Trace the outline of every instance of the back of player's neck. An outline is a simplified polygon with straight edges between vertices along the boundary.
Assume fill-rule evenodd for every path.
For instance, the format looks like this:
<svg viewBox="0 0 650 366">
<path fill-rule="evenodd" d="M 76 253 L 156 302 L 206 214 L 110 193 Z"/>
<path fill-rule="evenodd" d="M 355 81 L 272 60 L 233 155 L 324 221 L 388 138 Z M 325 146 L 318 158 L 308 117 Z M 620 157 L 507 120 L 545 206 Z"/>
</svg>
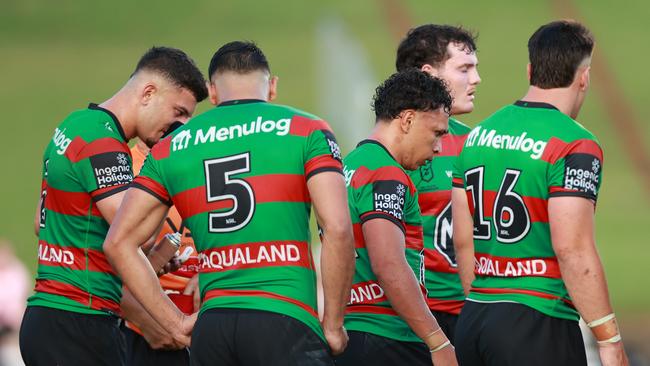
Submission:
<svg viewBox="0 0 650 366">
<path fill-rule="evenodd" d="M 556 108 L 561 112 L 567 115 L 571 116 L 573 111 L 573 106 L 575 101 L 575 97 L 569 88 L 542 89 L 534 86 L 531 86 L 525 96 L 520 99 L 523 101 L 529 102 L 544 103 L 549 104 Z"/>
</svg>

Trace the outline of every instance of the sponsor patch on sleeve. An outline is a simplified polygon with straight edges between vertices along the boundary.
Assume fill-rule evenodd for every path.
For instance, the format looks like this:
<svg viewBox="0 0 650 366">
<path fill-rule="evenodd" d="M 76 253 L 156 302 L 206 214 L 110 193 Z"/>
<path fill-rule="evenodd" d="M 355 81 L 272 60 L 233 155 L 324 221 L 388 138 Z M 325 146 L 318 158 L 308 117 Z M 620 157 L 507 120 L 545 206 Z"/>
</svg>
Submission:
<svg viewBox="0 0 650 366">
<path fill-rule="evenodd" d="M 563 187 L 565 190 L 581 192 L 586 196 L 594 199 L 597 197 L 600 180 L 602 165 L 601 159 L 591 154 L 583 153 L 568 154 L 565 158 Z"/>
<path fill-rule="evenodd" d="M 406 191 L 409 188 L 401 182 L 394 180 L 384 180 L 373 182 L 373 200 L 374 210 L 386 213 L 396 218 L 401 221 L 404 219 L 403 216 L 405 203 Z"/>
<path fill-rule="evenodd" d="M 127 154 L 123 152 L 108 152 L 91 156 L 89 159 L 97 185 L 98 189 L 119 185 L 129 184 L 133 179 L 132 167 Z"/>
<path fill-rule="evenodd" d="M 340 148 L 333 133 L 331 131 L 327 130 L 321 130 L 324 134 L 333 158 L 339 161 L 343 160 L 342 159 L 342 156 Z"/>
</svg>

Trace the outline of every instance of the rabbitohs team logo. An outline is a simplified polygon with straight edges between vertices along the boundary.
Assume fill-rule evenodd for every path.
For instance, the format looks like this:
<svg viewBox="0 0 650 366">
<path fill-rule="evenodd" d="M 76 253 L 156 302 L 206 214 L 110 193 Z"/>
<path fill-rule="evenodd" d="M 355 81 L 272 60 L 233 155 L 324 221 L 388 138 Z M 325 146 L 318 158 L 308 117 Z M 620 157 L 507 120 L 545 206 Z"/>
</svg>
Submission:
<svg viewBox="0 0 650 366">
<path fill-rule="evenodd" d="M 123 166 L 128 164 L 128 160 L 125 154 L 121 153 L 117 155 L 117 160 L 119 164 L 123 165 Z"/>
<path fill-rule="evenodd" d="M 434 176 L 432 168 L 432 164 L 431 160 L 427 160 L 424 165 L 420 166 L 420 171 L 421 179 L 424 181 L 428 182 L 432 180 Z"/>
</svg>

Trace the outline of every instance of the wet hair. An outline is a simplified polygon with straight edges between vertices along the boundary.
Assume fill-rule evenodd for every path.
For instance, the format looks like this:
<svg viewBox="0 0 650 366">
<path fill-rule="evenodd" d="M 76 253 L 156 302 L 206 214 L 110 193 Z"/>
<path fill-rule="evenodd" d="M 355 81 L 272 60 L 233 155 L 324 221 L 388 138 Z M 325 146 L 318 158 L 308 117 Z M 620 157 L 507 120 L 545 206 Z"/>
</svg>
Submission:
<svg viewBox="0 0 650 366">
<path fill-rule="evenodd" d="M 140 59 L 132 76 L 141 71 L 150 71 L 161 75 L 174 84 L 190 91 L 198 102 L 204 100 L 208 95 L 205 79 L 193 60 L 183 51 L 175 48 L 154 46 L 145 53 Z"/>
<path fill-rule="evenodd" d="M 544 89 L 568 87 L 573 81 L 578 68 L 584 60 L 592 54 L 594 43 L 594 38 L 591 32 L 583 25 L 573 20 L 563 20 L 552 22 L 542 26 L 532 35 L 528 42 L 529 59 L 531 67 L 530 85 Z"/>
<path fill-rule="evenodd" d="M 411 109 L 418 111 L 432 111 L 442 108 L 449 115 L 452 103 L 452 98 L 445 84 L 442 80 L 417 69 L 407 69 L 407 70 L 395 73 L 377 87 L 373 99 L 372 106 L 376 117 L 376 121 L 388 121 L 397 118 L 404 110 Z"/>
<path fill-rule="evenodd" d="M 409 30 L 406 36 L 400 43 L 397 50 L 396 67 L 397 71 L 402 71 L 408 68 L 421 68 L 423 65 L 428 64 L 434 67 L 439 67 L 450 57 L 448 53 L 448 47 L 449 43 L 461 45 L 463 50 L 468 53 L 476 52 L 477 48 L 475 42 L 477 37 L 469 31 L 459 26 L 425 24 Z"/>
<path fill-rule="evenodd" d="M 260 48 L 254 42 L 244 41 L 234 41 L 224 45 L 216 51 L 211 60 L 208 71 L 209 79 L 217 72 L 229 71 L 244 74 L 260 70 L 265 71 L 270 73 L 270 68 L 266 57 Z"/>
</svg>

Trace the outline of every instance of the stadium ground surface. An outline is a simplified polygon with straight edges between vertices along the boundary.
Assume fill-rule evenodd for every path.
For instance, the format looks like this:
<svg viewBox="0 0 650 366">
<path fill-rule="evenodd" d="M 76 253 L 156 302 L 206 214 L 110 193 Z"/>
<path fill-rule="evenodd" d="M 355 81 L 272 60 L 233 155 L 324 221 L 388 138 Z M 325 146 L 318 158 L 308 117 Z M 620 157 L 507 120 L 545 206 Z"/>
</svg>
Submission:
<svg viewBox="0 0 650 366">
<path fill-rule="evenodd" d="M 82 108 L 90 101 L 101 102 L 123 84 L 141 53 L 151 45 L 169 45 L 182 48 L 192 55 L 203 71 L 216 47 L 231 39 L 251 39 L 257 41 L 268 55 L 274 73 L 280 76 L 280 103 L 291 104 L 316 112 L 325 118 L 342 114 L 318 100 L 320 93 L 317 81 L 337 70 L 320 67 L 317 59 L 322 53 L 317 34 L 318 25 L 327 17 L 341 21 L 348 35 L 360 44 L 374 80 L 383 80 L 394 69 L 394 53 L 399 36 L 409 25 L 427 22 L 462 24 L 479 32 L 479 68 L 483 81 L 478 90 L 475 113 L 460 119 L 473 126 L 500 107 L 523 95 L 527 86 L 525 75 L 527 39 L 538 26 L 557 17 L 570 16 L 586 23 L 594 31 L 597 41 L 592 87 L 579 120 L 599 137 L 605 150 L 604 181 L 597 212 L 597 241 L 607 273 L 612 299 L 623 325 L 623 333 L 643 345 L 650 329 L 650 295 L 644 270 L 650 260 L 648 229 L 650 222 L 649 144 L 650 124 L 643 123 L 650 98 L 647 91 L 650 75 L 644 67 L 650 51 L 645 45 L 650 34 L 646 24 L 650 6 L 644 0 L 631 0 L 615 5 L 603 0 L 574 0 L 569 8 L 566 2 L 543 0 L 523 2 L 500 0 L 488 2 L 442 2 L 382 0 L 336 1 L 324 2 L 295 0 L 271 3 L 248 0 L 234 2 L 194 1 L 182 2 L 120 0 L 88 4 L 78 0 L 65 0 L 54 3 L 43 0 L 7 0 L 0 14 L 0 102 L 3 108 L 2 140 L 0 144 L 1 190 L 0 236 L 13 241 L 18 256 L 34 271 L 36 264 L 36 241 L 32 232 L 32 222 L 40 181 L 40 158 L 56 124 L 73 109 Z M 371 129 L 372 120 L 333 121 L 333 125 L 359 124 Z M 336 129 L 338 137 L 348 146 L 346 130 Z M 203 102 L 197 112 L 208 110 L 209 105 Z"/>
</svg>

